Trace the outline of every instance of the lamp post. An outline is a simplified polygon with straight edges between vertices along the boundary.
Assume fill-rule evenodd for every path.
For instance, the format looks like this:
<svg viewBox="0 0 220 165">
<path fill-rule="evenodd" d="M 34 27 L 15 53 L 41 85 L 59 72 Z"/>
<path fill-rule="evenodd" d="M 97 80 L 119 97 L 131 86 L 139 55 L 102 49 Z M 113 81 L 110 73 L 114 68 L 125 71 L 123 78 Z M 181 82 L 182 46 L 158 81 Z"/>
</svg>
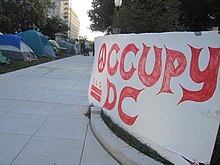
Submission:
<svg viewBox="0 0 220 165">
<path fill-rule="evenodd" d="M 116 8 L 117 6 L 117 11 L 119 8 L 119 6 L 120 8 L 122 4 L 122 0 L 116 0 L 114 1 Z"/>
<path fill-rule="evenodd" d="M 117 11 L 117 20 L 119 23 L 119 8 L 120 8 L 122 4 L 122 0 L 116 0 L 114 1 Z M 113 28 L 112 33 L 115 34 L 120 34 L 121 33 L 121 29 L 119 28 Z"/>
<path fill-rule="evenodd" d="M 117 11 L 117 18 L 119 18 L 119 8 L 120 8 L 122 4 L 122 0 L 116 0 L 114 1 Z"/>
</svg>

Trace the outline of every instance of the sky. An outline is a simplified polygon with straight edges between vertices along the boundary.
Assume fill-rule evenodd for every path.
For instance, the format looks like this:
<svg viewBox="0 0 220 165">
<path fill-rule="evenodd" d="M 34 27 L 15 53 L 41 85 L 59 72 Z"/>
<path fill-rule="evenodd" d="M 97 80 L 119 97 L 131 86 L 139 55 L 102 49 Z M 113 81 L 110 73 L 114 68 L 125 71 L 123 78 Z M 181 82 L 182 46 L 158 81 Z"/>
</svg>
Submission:
<svg viewBox="0 0 220 165">
<path fill-rule="evenodd" d="M 83 36 L 87 36 L 87 39 L 93 41 L 96 36 L 103 36 L 104 34 L 105 33 L 97 32 L 92 32 L 89 28 L 89 27 L 91 23 L 88 16 L 87 15 L 87 11 L 91 9 L 92 9 L 91 4 L 92 0 L 72 0 L 72 7 L 75 12 L 77 15 L 80 22 L 80 35 Z"/>
</svg>

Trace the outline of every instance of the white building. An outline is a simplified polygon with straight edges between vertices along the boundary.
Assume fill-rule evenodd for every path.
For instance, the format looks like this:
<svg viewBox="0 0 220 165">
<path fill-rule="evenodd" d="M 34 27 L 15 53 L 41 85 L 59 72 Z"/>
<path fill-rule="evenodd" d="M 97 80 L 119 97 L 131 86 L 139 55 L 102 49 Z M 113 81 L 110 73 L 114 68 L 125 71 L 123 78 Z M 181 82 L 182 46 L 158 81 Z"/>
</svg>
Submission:
<svg viewBox="0 0 220 165">
<path fill-rule="evenodd" d="M 80 29 L 80 23 L 78 19 L 78 17 L 72 8 L 70 8 L 69 13 L 69 18 L 68 25 L 70 29 L 68 32 L 69 39 L 70 38 L 77 39 L 75 38 L 79 39 Z"/>
<path fill-rule="evenodd" d="M 78 17 L 71 7 L 70 5 L 70 1 L 68 0 L 52 0 L 50 1 L 54 2 L 54 7 L 48 11 L 48 16 L 50 17 L 58 15 L 61 19 L 63 19 L 66 24 L 67 22 L 67 24 L 70 29 L 68 32 L 68 38 L 73 39 L 79 38 L 80 28 L 80 20 L 79 22 Z"/>
</svg>

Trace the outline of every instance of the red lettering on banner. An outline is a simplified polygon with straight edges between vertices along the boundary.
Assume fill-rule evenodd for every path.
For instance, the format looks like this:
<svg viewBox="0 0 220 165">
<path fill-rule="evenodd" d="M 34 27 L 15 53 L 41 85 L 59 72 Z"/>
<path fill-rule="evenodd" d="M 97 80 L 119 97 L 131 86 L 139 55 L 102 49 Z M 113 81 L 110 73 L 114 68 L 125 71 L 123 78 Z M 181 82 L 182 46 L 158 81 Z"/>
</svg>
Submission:
<svg viewBox="0 0 220 165">
<path fill-rule="evenodd" d="M 91 90 L 92 90 L 97 93 L 97 94 L 101 96 L 102 94 L 102 90 L 93 85 L 92 84 Z"/>
<path fill-rule="evenodd" d="M 99 102 L 101 102 L 101 96 L 100 96 L 96 93 L 93 91 L 92 92 L 91 90 L 90 95 L 94 98 Z"/>
<path fill-rule="evenodd" d="M 112 83 L 107 79 L 107 95 L 106 100 L 103 107 L 107 109 L 108 110 L 112 110 L 114 107 L 116 103 L 117 98 L 117 94 L 116 91 L 117 93 L 115 85 Z M 111 103 L 109 102 L 110 98 L 109 100 L 110 94 L 110 88 L 113 89 L 114 98 Z"/>
<path fill-rule="evenodd" d="M 202 50 L 202 49 L 193 48 L 193 47 L 189 45 L 190 48 L 192 53 L 192 58 L 190 68 L 190 76 L 193 81 L 197 83 L 203 83 L 202 89 L 201 89 L 197 91 L 191 91 L 185 88 L 181 85 L 181 87 L 183 91 L 183 95 L 179 103 L 177 104 L 179 104 L 187 100 L 189 100 L 197 102 L 203 102 L 209 100 L 213 95 L 216 89 L 218 74 L 219 67 L 220 63 L 220 48 L 213 48 L 209 47 L 210 57 L 210 59 L 207 67 L 204 71 L 200 71 L 199 66 L 199 57 Z"/>
<path fill-rule="evenodd" d="M 184 71 L 186 67 L 187 63 L 186 58 L 183 53 L 182 53 L 179 51 L 167 49 L 165 46 L 166 52 L 166 59 L 165 70 L 163 79 L 162 86 L 159 93 L 157 94 L 164 92 L 168 93 L 172 93 L 173 94 L 172 90 L 170 88 L 170 82 L 172 77 L 177 77 L 181 75 Z M 179 65 L 175 67 L 174 63 L 177 59 L 178 64 Z"/>
<path fill-rule="evenodd" d="M 154 85 L 159 79 L 161 74 L 162 68 L 162 57 L 161 59 L 162 48 L 158 48 L 155 46 L 154 45 L 155 58 L 155 62 L 154 67 L 152 73 L 148 75 L 145 70 L 146 68 L 147 58 L 148 52 L 149 54 L 150 47 L 147 47 L 144 43 L 143 45 L 143 52 L 141 57 L 139 61 L 138 68 L 138 75 L 140 80 L 146 87 L 150 87 Z"/>
<path fill-rule="evenodd" d="M 188 45 L 191 51 L 192 56 L 189 68 L 190 70 L 190 76 L 193 82 L 199 84 L 203 83 L 201 89 L 192 91 L 188 89 L 184 88 L 182 84 L 180 85 L 184 94 L 178 104 L 187 101 L 204 102 L 210 99 L 214 94 L 216 90 L 218 78 L 220 62 L 220 48 L 216 48 L 208 47 L 210 58 L 206 69 L 201 71 L 199 67 L 199 58 L 203 48 L 199 49 Z M 101 48 L 99 53 L 98 60 L 98 70 L 101 74 L 105 68 L 105 65 L 107 61 L 107 71 L 110 76 L 114 76 L 119 68 L 120 75 L 123 80 L 127 80 L 131 79 L 137 69 L 134 66 L 134 60 L 131 67 L 129 71 L 125 71 L 126 56 L 130 53 L 134 53 L 136 59 L 138 54 L 139 50 L 135 45 L 131 43 L 126 46 L 122 52 L 121 59 L 119 55 L 120 48 L 118 44 L 113 44 L 108 54 L 108 59 L 106 60 L 106 44 L 104 43 Z M 142 90 L 140 90 L 127 86 L 122 89 L 119 99 L 116 98 L 118 97 L 116 86 L 111 82 L 107 78 L 107 93 L 105 102 L 103 106 L 106 110 L 113 110 L 116 105 L 117 99 L 118 103 L 117 105 L 119 116 L 124 123 L 128 125 L 133 125 L 137 119 L 138 115 L 132 117 L 123 112 L 122 104 L 123 100 L 127 98 L 133 98 L 137 103 L 137 98 Z M 177 50 L 172 50 L 165 47 L 166 53 L 166 58 L 164 72 L 162 80 L 162 84 L 159 92 L 157 93 L 159 94 L 164 92 L 174 94 L 171 88 L 171 79 L 180 76 L 185 71 L 187 64 L 187 60 L 184 54 Z M 143 51 L 139 60 L 138 65 L 138 76 L 140 81 L 143 85 L 147 87 L 151 87 L 155 85 L 159 80 L 161 76 L 162 70 L 162 49 L 155 46 L 153 46 L 154 50 L 155 60 L 152 72 L 149 74 L 147 74 L 146 67 L 149 62 L 148 57 L 151 47 L 146 46 L 143 42 Z M 99 102 L 101 102 L 102 92 L 101 87 L 96 80 L 91 87 L 91 91 L 90 95 Z M 114 51 L 115 51 L 117 57 L 115 63 L 113 67 L 111 65 L 111 58 Z M 110 93 L 111 89 L 113 91 L 113 95 L 110 99 Z"/>
<path fill-rule="evenodd" d="M 136 55 L 139 50 L 134 44 L 128 44 L 123 51 L 121 56 L 120 67 L 120 71 L 121 77 L 125 80 L 129 80 L 133 75 L 136 69 L 134 67 L 132 62 L 132 66 L 131 68 L 127 73 L 124 68 L 125 60 L 126 55 L 130 52 L 133 52 L 135 56 L 136 56 Z"/>
<path fill-rule="evenodd" d="M 118 108 L 118 112 L 121 119 L 125 124 L 129 125 L 133 125 L 136 120 L 138 116 L 139 115 L 137 115 L 133 117 L 129 116 L 123 112 L 122 107 L 122 103 L 125 98 L 130 97 L 134 99 L 136 103 L 137 101 L 137 99 L 140 93 L 143 89 L 142 90 L 138 90 L 134 88 L 127 86 L 123 88 L 120 95 L 119 99 Z"/>
<path fill-rule="evenodd" d="M 102 73 L 105 67 L 106 61 L 106 44 L 104 43 L 101 48 L 99 53 L 98 60 L 98 69 L 99 73 Z"/>
<path fill-rule="evenodd" d="M 110 76 L 113 76 L 116 72 L 118 67 L 118 63 L 119 63 L 117 59 L 116 58 L 116 63 L 113 68 L 110 66 L 110 60 L 111 62 L 110 56 L 111 56 L 113 51 L 115 50 L 117 55 L 117 53 L 118 53 L 120 49 L 118 45 L 116 44 L 114 44 L 111 48 L 108 55 L 107 66 L 108 72 Z"/>
<path fill-rule="evenodd" d="M 91 93 L 90 91 L 91 96 L 99 102 L 101 102 L 102 91 L 100 87 L 100 89 L 93 84 L 92 83 L 91 89 Z"/>
</svg>

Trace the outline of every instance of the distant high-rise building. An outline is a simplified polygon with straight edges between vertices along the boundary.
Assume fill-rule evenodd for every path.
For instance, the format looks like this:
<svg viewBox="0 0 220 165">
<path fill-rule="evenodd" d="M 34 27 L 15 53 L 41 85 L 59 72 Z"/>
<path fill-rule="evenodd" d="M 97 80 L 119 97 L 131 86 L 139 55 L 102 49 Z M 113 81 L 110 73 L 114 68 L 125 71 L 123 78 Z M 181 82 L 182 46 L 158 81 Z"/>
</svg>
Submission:
<svg viewBox="0 0 220 165">
<path fill-rule="evenodd" d="M 48 11 L 48 16 L 50 17 L 58 15 L 68 26 L 71 29 L 68 32 L 68 38 L 73 39 L 79 38 L 80 26 L 80 20 L 79 22 L 78 17 L 74 11 L 71 7 L 70 4 L 70 0 L 52 0 L 50 1 L 54 2 L 54 7 Z"/>
<path fill-rule="evenodd" d="M 76 14 L 72 8 L 70 8 L 69 13 L 69 18 L 68 25 L 70 29 L 68 32 L 68 35 L 70 38 L 77 39 L 75 38 L 79 39 L 80 27 L 80 23 Z"/>
</svg>

